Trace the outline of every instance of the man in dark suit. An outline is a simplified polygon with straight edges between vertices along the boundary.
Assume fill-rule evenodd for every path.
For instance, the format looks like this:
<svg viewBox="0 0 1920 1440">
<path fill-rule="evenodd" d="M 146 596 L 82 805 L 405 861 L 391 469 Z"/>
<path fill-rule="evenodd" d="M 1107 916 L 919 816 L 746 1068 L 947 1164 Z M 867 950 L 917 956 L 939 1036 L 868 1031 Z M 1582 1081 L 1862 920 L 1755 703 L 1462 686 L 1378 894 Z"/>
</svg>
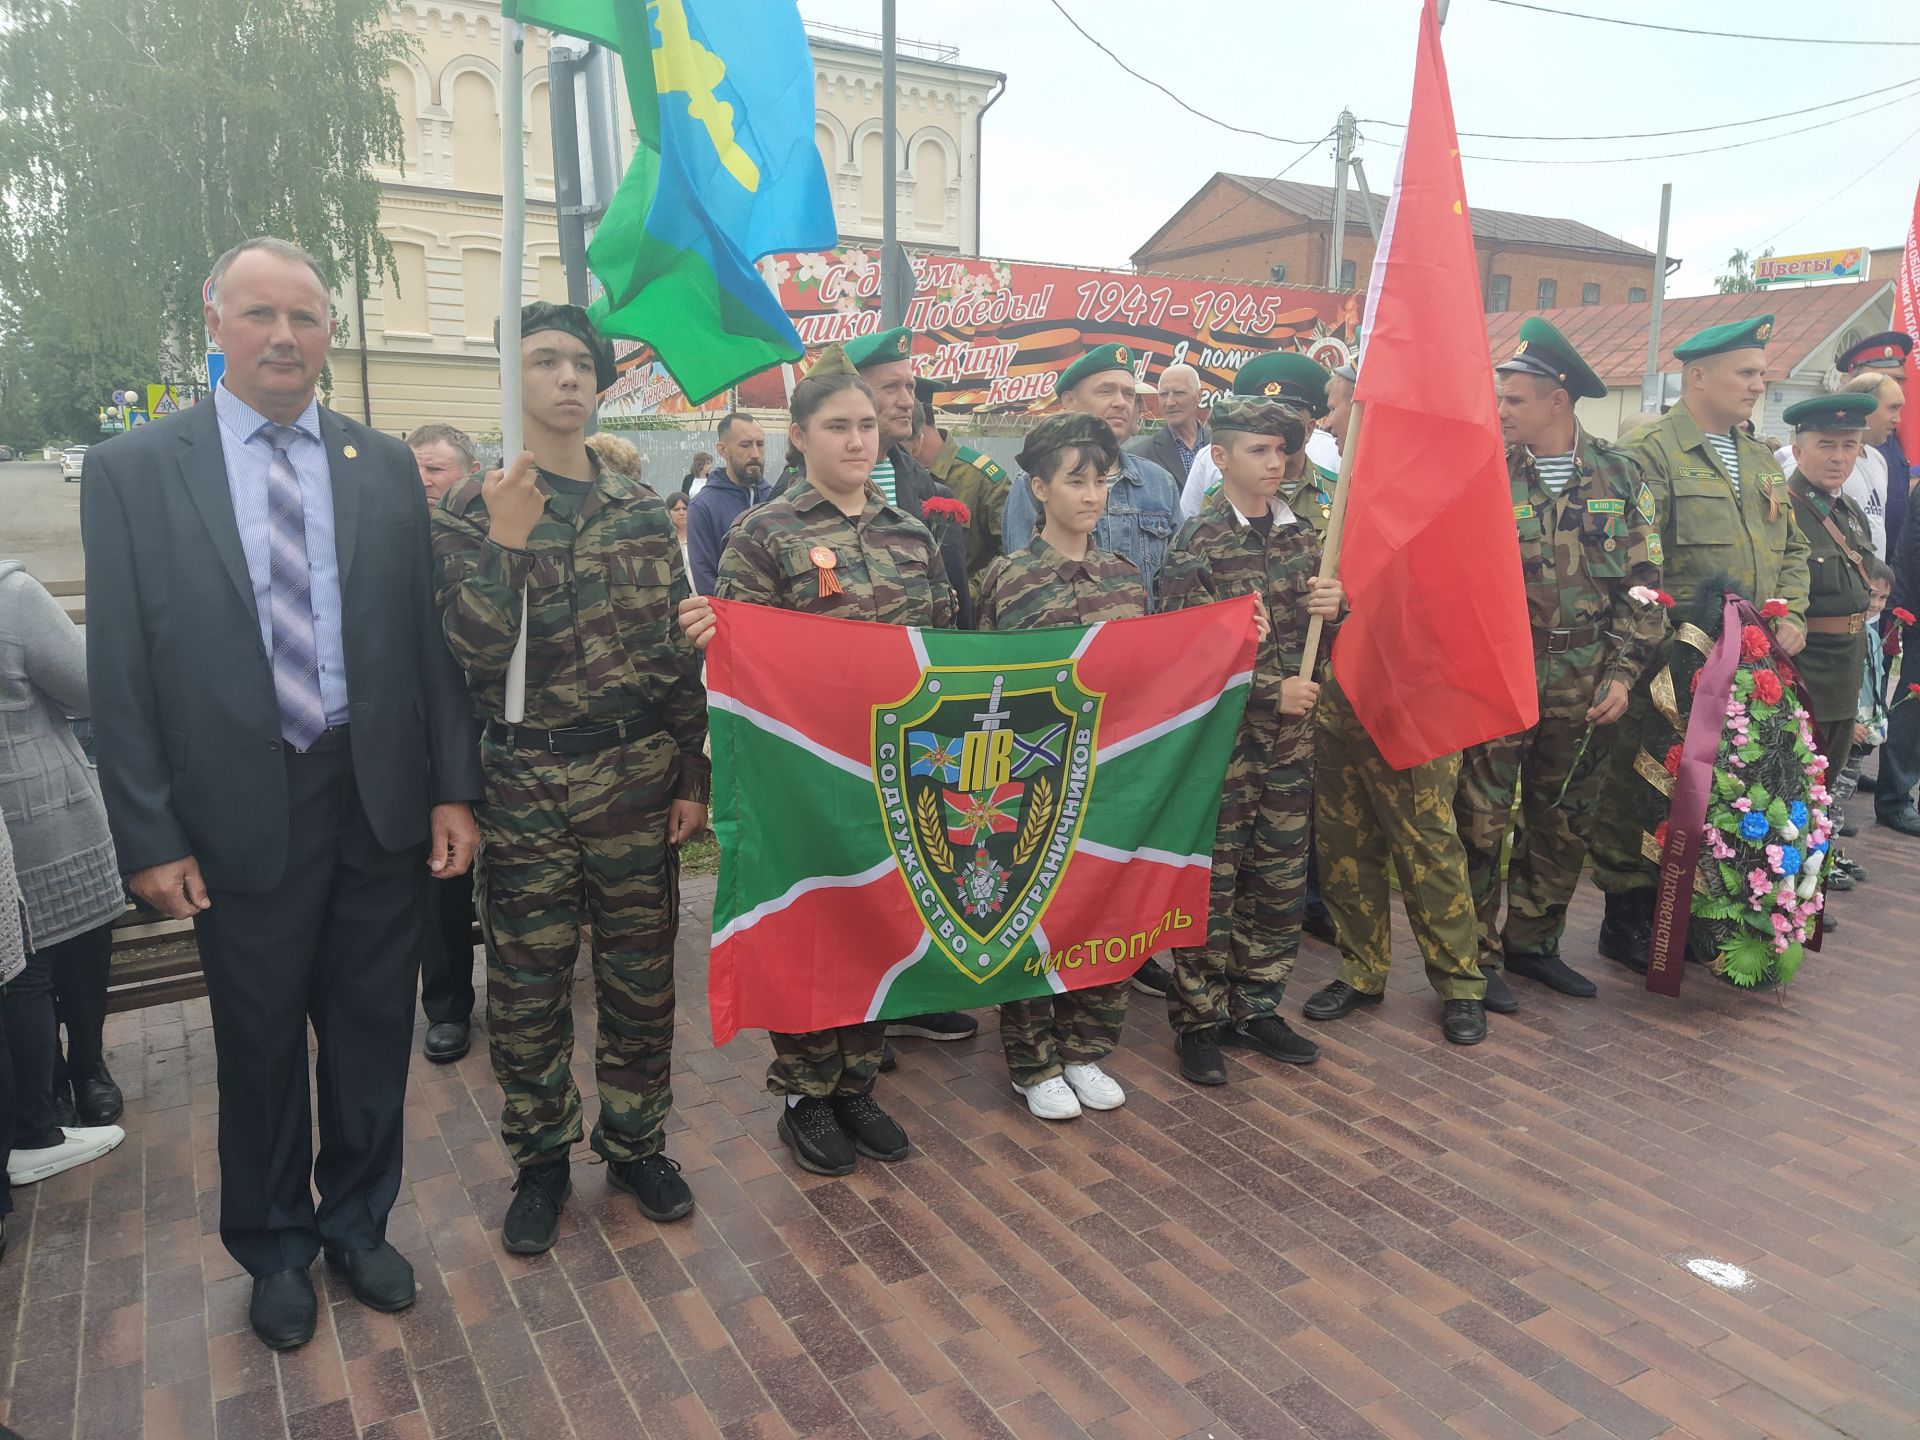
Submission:
<svg viewBox="0 0 1920 1440">
<path fill-rule="evenodd" d="M 1212 441 L 1203 417 L 1199 372 L 1183 362 L 1168 366 L 1157 381 L 1161 425 L 1149 434 L 1137 435 L 1122 447 L 1128 452 L 1156 462 L 1174 476 L 1178 484 L 1184 485 L 1196 455 Z"/>
<path fill-rule="evenodd" d="M 288 1349 L 312 1337 L 316 1304 L 307 1268 L 322 1246 L 364 1304 L 397 1311 L 414 1299 L 413 1270 L 384 1237 L 402 1173 L 402 1117 L 417 966 L 425 941 L 428 879 L 463 873 L 478 841 L 469 803 L 481 795 L 476 728 L 434 609 L 428 511 L 406 446 L 316 405 L 315 388 L 332 332 L 327 285 L 313 257 L 281 240 L 251 240 L 220 258 L 210 279 L 205 321 L 228 366 L 212 400 L 89 450 L 81 495 L 89 612 L 89 672 L 100 772 L 121 867 L 137 897 L 172 917 L 193 918 L 209 994 L 218 1063 L 222 1241 L 254 1278 L 251 1323 L 265 1344 Z M 307 1021 L 318 1040 L 320 1155 L 311 1160 Z"/>
</svg>

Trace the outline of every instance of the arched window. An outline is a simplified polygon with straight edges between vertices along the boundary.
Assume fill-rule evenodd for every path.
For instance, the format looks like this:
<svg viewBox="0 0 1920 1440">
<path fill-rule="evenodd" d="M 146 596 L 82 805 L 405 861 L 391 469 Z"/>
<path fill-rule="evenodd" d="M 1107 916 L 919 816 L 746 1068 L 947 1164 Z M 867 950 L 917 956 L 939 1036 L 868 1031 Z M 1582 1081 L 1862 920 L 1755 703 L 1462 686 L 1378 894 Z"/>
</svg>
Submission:
<svg viewBox="0 0 1920 1440">
<path fill-rule="evenodd" d="M 453 183 L 455 188 L 497 194 L 500 190 L 500 137 L 498 105 L 493 83 L 483 74 L 470 70 L 461 72 L 452 83 L 451 98 L 453 158 Z"/>
<path fill-rule="evenodd" d="M 491 341 L 495 321 L 500 312 L 501 259 L 499 251 L 475 248 L 462 251 L 462 268 L 464 299 L 464 336 L 473 341 Z"/>
<path fill-rule="evenodd" d="M 526 119 L 531 133 L 526 158 L 526 170 L 529 186 L 551 190 L 554 186 L 555 164 L 551 123 L 551 102 L 549 85 L 542 81 L 534 86 L 526 103 Z"/>
<path fill-rule="evenodd" d="M 914 216 L 916 222 L 922 229 L 943 229 L 946 221 L 946 193 L 949 180 L 947 155 L 944 147 L 932 139 L 920 143 L 914 158 L 913 175 L 915 183 Z"/>
<path fill-rule="evenodd" d="M 419 244 L 394 240 L 392 250 L 398 280 L 383 279 L 381 290 L 383 333 L 388 334 L 426 335 L 428 331 L 427 281 L 424 247 Z"/>
<path fill-rule="evenodd" d="M 863 216 L 880 217 L 884 209 L 885 186 L 888 182 L 889 176 L 884 139 L 877 129 L 868 133 L 861 138 L 858 162 L 859 176 L 860 210 Z"/>
<path fill-rule="evenodd" d="M 388 87 L 393 97 L 403 134 L 405 170 L 411 175 L 418 172 L 420 164 L 420 131 L 419 102 L 415 77 L 410 67 L 399 64 L 389 66 Z"/>
</svg>

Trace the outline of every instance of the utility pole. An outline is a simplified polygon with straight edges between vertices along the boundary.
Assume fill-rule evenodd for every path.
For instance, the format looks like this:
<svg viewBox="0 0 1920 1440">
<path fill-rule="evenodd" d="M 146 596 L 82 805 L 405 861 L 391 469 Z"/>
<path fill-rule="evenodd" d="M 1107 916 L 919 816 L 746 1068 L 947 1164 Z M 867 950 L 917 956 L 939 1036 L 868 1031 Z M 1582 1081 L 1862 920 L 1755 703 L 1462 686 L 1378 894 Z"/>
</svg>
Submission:
<svg viewBox="0 0 1920 1440">
<path fill-rule="evenodd" d="M 583 203 L 581 155 L 575 78 L 585 66 L 589 48 L 577 41 L 555 35 L 548 50 L 548 84 L 557 229 L 569 303 L 584 307 L 589 301 L 586 255 L 586 209 Z"/>
<path fill-rule="evenodd" d="M 1343 109 L 1336 126 L 1335 185 L 1328 254 L 1327 289 L 1341 289 L 1348 188 L 1348 172 L 1353 160 L 1353 150 L 1356 137 L 1356 119 L 1350 110 Z"/>
<path fill-rule="evenodd" d="M 1661 315 L 1667 268 L 1667 254 L 1672 186 L 1670 182 L 1662 185 L 1655 272 L 1651 296 L 1647 364 L 1642 386 L 1642 411 L 1661 413 L 1662 383 L 1659 371 Z"/>
<path fill-rule="evenodd" d="M 882 0 L 882 63 L 884 163 L 885 182 L 883 206 L 882 268 L 882 327 L 891 328 L 904 324 L 907 307 L 907 284 L 897 237 L 898 141 L 897 124 L 896 31 L 895 0 Z"/>
</svg>

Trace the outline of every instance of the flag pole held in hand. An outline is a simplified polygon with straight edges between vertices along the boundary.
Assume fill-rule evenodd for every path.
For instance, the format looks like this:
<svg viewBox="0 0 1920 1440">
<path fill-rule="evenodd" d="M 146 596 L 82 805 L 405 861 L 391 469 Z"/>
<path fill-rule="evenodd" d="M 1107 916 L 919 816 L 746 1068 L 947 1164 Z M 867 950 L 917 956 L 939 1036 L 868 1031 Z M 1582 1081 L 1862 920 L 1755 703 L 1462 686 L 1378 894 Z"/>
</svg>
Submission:
<svg viewBox="0 0 1920 1440">
<path fill-rule="evenodd" d="M 1357 401 L 1352 404 L 1345 445 L 1341 446 L 1341 463 L 1323 542 L 1323 552 L 1317 578 L 1323 580 L 1334 578 L 1337 574 L 1340 547 L 1354 458 L 1357 453 L 1363 410 L 1363 406 Z M 1323 616 L 1314 615 L 1309 618 L 1299 679 L 1312 680 L 1325 623 Z"/>
<path fill-rule="evenodd" d="M 525 208 L 523 118 L 523 25 L 511 20 L 502 29 L 502 223 L 501 312 L 499 329 L 502 453 L 503 467 L 524 448 L 521 397 L 521 317 L 522 267 L 525 244 Z M 503 720 L 518 725 L 525 717 L 527 638 L 527 594 L 521 591 L 519 631 L 504 680 Z"/>
</svg>

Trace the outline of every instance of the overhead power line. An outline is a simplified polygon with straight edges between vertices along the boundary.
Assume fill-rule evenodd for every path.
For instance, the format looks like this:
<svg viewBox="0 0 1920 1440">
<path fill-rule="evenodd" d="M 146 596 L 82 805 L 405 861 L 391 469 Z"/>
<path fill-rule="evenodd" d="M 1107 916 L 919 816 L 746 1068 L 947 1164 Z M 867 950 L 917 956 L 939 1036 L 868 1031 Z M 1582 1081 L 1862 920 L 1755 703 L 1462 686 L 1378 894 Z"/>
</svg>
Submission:
<svg viewBox="0 0 1920 1440">
<path fill-rule="evenodd" d="M 1282 168 L 1256 188 L 1250 190 L 1232 205 L 1208 222 L 1210 227 L 1216 226 L 1243 205 L 1260 194 L 1267 187 L 1285 176 L 1320 145 L 1334 138 L 1335 131 L 1329 130 L 1326 134 L 1305 144 L 1305 148 Z"/>
<path fill-rule="evenodd" d="M 1920 77 L 1914 77 L 1878 89 L 1853 93 L 1839 99 L 1785 112 L 1736 121 L 1650 132 L 1622 132 L 1613 134 L 1553 135 L 1458 131 L 1462 138 L 1552 142 L 1603 141 L 1684 136 L 1771 122 L 1843 106 L 1898 90 L 1907 90 L 1920 85 Z M 1383 125 L 1398 129 L 1405 129 L 1405 122 L 1369 117 L 1359 123 Z"/>
<path fill-rule="evenodd" d="M 1920 127 L 1916 127 L 1897 143 L 1885 154 L 1826 198 L 1810 208 L 1794 220 L 1789 222 L 1760 243 L 1763 247 L 1769 244 L 1836 200 L 1885 165 L 1920 134 Z"/>
<path fill-rule="evenodd" d="M 1567 10 L 1531 3 L 1526 0 L 1489 0 L 1490 3 L 1546 14 L 1634 28 L 1705 37 L 1801 45 L 1829 45 L 1876 48 L 1889 47 L 1920 47 L 1920 40 L 1876 40 L 1823 37 L 1797 37 L 1700 29 L 1632 20 L 1619 17 Z"/>
</svg>

